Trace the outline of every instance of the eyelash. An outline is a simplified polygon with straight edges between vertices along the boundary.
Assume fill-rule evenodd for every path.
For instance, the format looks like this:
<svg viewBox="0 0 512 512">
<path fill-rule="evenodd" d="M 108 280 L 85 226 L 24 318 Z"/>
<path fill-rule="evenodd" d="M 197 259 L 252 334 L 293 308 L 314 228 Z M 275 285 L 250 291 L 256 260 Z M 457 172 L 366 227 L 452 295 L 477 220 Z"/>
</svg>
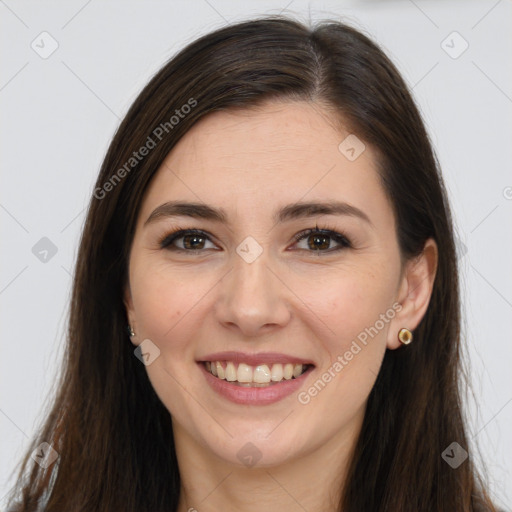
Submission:
<svg viewBox="0 0 512 512">
<path fill-rule="evenodd" d="M 306 229 L 293 236 L 296 242 L 302 241 L 312 235 L 321 235 L 330 238 L 339 244 L 337 248 L 325 250 L 311 250 L 306 252 L 321 254 L 337 252 L 344 249 L 353 247 L 349 239 L 342 233 L 338 232 L 331 228 L 324 225 L 321 229 L 316 224 L 314 228 Z M 195 253 L 204 251 L 204 249 L 184 249 L 171 246 L 173 242 L 188 235 L 196 235 L 207 239 L 211 242 L 210 236 L 206 232 L 196 229 L 189 229 L 178 227 L 175 230 L 163 236 L 158 242 L 161 249 L 165 249 L 176 252 Z"/>
</svg>

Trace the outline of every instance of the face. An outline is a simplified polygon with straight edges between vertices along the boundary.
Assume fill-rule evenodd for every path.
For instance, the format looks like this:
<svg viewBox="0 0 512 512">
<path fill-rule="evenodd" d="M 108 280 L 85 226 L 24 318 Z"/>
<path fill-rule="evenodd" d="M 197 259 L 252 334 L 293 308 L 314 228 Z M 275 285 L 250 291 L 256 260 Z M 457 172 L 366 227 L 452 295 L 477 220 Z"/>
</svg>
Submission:
<svg viewBox="0 0 512 512">
<path fill-rule="evenodd" d="M 360 428 L 366 402 L 376 378 L 386 348 L 397 348 L 396 334 L 403 325 L 401 298 L 404 283 L 392 209 L 377 174 L 375 153 L 368 145 L 354 161 L 355 152 L 340 144 L 350 133 L 338 130 L 326 110 L 316 104 L 297 102 L 269 103 L 257 110 L 216 112 L 203 119 L 186 134 L 168 156 L 149 185 L 143 200 L 130 253 L 129 280 L 125 297 L 129 320 L 136 334 L 133 342 L 150 354 L 146 368 L 153 387 L 173 418 L 174 432 L 187 437 L 212 458 L 240 465 L 246 455 L 255 455 L 261 465 L 273 465 L 291 461 L 325 446 L 338 443 Z M 304 203 L 337 204 L 338 208 L 304 207 Z M 163 207 L 169 203 L 195 203 L 198 207 Z"/>
</svg>

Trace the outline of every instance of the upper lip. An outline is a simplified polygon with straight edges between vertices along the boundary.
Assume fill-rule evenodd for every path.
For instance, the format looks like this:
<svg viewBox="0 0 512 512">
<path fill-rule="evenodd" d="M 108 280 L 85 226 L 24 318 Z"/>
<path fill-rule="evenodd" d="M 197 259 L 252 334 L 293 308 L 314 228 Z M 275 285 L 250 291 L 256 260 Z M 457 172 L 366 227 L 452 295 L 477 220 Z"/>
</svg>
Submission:
<svg viewBox="0 0 512 512">
<path fill-rule="evenodd" d="M 250 353 L 231 351 L 222 352 L 212 353 L 198 359 L 199 362 L 214 361 L 230 361 L 237 364 L 244 363 L 253 366 L 261 364 L 269 364 L 278 363 L 285 364 L 289 363 L 294 364 L 315 365 L 311 360 L 281 353 L 268 352 L 256 353 Z"/>
</svg>

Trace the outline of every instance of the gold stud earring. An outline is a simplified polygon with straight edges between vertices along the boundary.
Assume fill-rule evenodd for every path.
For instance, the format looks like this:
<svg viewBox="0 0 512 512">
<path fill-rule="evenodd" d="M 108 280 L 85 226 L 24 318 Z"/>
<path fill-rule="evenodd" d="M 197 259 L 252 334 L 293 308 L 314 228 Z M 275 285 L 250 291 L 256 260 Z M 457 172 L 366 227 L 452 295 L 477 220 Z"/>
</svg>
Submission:
<svg viewBox="0 0 512 512">
<path fill-rule="evenodd" d="M 135 336 L 135 333 L 130 325 L 127 326 L 128 333 L 130 336 L 131 337 Z"/>
<path fill-rule="evenodd" d="M 406 328 L 402 328 L 399 332 L 398 334 L 398 338 L 401 343 L 405 345 L 407 345 L 411 343 L 413 339 L 413 335 L 411 331 L 410 330 Z"/>
</svg>

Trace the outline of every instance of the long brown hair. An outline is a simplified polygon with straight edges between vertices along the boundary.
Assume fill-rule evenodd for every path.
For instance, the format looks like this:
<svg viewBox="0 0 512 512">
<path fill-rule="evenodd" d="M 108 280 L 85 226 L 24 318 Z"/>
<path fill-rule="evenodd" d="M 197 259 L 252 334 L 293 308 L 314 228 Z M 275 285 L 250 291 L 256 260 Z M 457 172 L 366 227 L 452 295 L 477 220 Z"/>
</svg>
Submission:
<svg viewBox="0 0 512 512">
<path fill-rule="evenodd" d="M 440 455 L 453 442 L 469 449 L 461 401 L 460 313 L 457 262 L 449 205 L 438 166 L 419 112 L 400 74 L 376 44 L 355 29 L 338 22 L 322 22 L 312 29 L 294 20 L 276 16 L 245 21 L 213 32 L 189 44 L 160 70 L 138 96 L 119 127 L 107 152 L 91 199 L 79 249 L 73 285 L 65 361 L 51 412 L 21 465 L 18 486 L 13 490 L 10 510 L 30 512 L 44 502 L 44 511 L 115 511 L 152 512 L 176 510 L 181 482 L 175 452 L 170 414 L 158 398 L 127 336 L 123 292 L 127 277 L 129 251 L 143 194 L 162 161 L 186 132 L 208 113 L 222 109 L 249 108 L 272 99 L 314 100 L 337 112 L 344 125 L 379 152 L 379 174 L 395 211 L 399 244 L 403 260 L 419 255 L 428 237 L 434 238 L 439 248 L 438 269 L 428 310 L 415 332 L 414 343 L 399 350 L 387 351 L 375 384 L 369 396 L 363 426 L 354 452 L 339 509 L 345 512 L 442 512 L 495 511 L 478 476 L 471 456 L 457 468 L 452 468 Z M 28 454 L 42 442 L 50 443 L 60 456 L 47 470 L 34 463 Z M 134 156 L 144 145 L 148 149 L 143 156 Z"/>
</svg>

